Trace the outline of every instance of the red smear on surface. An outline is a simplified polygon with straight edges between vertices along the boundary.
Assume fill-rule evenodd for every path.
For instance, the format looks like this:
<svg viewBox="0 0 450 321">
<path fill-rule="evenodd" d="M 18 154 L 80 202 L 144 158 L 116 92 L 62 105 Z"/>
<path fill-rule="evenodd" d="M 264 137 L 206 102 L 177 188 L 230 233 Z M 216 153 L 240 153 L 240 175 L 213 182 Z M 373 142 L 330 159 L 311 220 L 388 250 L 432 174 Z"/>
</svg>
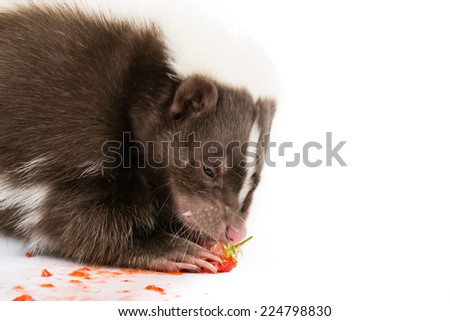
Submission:
<svg viewBox="0 0 450 321">
<path fill-rule="evenodd" d="M 91 268 L 87 267 L 81 267 L 83 268 L 79 268 L 78 271 L 85 271 L 83 272 L 91 271 Z"/>
<path fill-rule="evenodd" d="M 12 300 L 15 301 L 34 301 L 34 299 L 29 295 L 24 295 L 17 297 L 14 299 Z"/>
<path fill-rule="evenodd" d="M 54 285 L 52 284 L 41 284 L 40 286 L 44 288 L 54 288 Z"/>
<path fill-rule="evenodd" d="M 181 275 L 184 273 L 177 271 L 173 271 L 171 272 L 167 272 L 161 274 L 176 275 Z"/>
<path fill-rule="evenodd" d="M 120 272 L 112 272 L 115 274 L 120 275 L 121 273 L 124 274 L 132 275 L 137 274 L 143 274 L 162 275 L 182 275 L 183 273 L 178 271 L 168 272 L 158 272 L 147 270 L 127 269 L 120 269 Z"/>
<path fill-rule="evenodd" d="M 43 268 L 41 275 L 43 277 L 49 277 L 53 275 L 48 271 L 49 270 L 44 269 Z"/>
<path fill-rule="evenodd" d="M 70 276 L 83 277 L 88 275 L 84 272 L 77 271 L 74 271 L 68 275 Z"/>
<path fill-rule="evenodd" d="M 123 274 L 121 272 L 113 271 L 97 270 L 96 269 L 96 273 L 101 275 L 102 274 L 107 274 L 113 276 L 118 276 Z"/>
<path fill-rule="evenodd" d="M 154 285 L 150 285 L 144 288 L 147 290 L 150 290 L 155 291 L 161 294 L 166 294 L 164 290 L 164 289 L 161 288 Z"/>
<path fill-rule="evenodd" d="M 78 289 L 87 289 L 82 291 L 90 290 L 91 288 L 88 282 L 84 282 L 83 280 L 94 280 L 95 283 L 104 283 L 109 281 L 129 283 L 130 282 L 136 282 L 133 279 L 133 275 L 146 275 L 150 274 L 155 275 L 181 275 L 181 272 L 174 272 L 162 273 L 144 270 L 130 269 L 124 268 L 124 269 L 109 271 L 109 270 L 96 267 L 91 268 L 87 267 L 82 267 L 67 273 L 73 278 L 66 280 L 56 277 L 46 269 L 42 269 L 41 277 L 47 277 L 54 276 L 55 278 L 70 284 L 79 285 Z M 162 288 L 155 285 L 149 285 L 144 288 L 147 290 L 157 292 L 162 295 L 167 295 L 166 291 Z M 121 294 L 121 300 L 133 293 L 132 289 L 127 290 L 122 290 L 117 292 L 117 294 Z M 21 301 L 34 300 L 30 295 L 23 295 L 14 299 Z M 42 288 L 56 288 L 52 283 L 44 283 L 36 285 Z M 25 290 L 22 286 L 17 285 L 13 290 Z M 74 295 L 70 297 L 67 297 L 67 300 L 77 299 Z M 129 279 L 124 279 L 122 278 L 129 276 Z M 121 276 L 121 278 L 116 278 L 117 276 Z"/>
<path fill-rule="evenodd" d="M 84 277 L 86 279 L 90 279 L 90 274 L 86 272 L 91 271 L 91 269 L 86 267 L 84 267 L 79 269 L 78 269 L 69 274 L 69 276 Z"/>
<path fill-rule="evenodd" d="M 28 258 L 32 258 L 33 256 L 34 255 L 30 252 L 28 252 L 24 255 Z"/>
<path fill-rule="evenodd" d="M 126 269 L 120 269 L 120 272 L 127 274 L 136 274 L 141 272 L 140 270 Z"/>
<path fill-rule="evenodd" d="M 157 272 L 145 270 L 126 269 L 120 269 L 120 272 L 131 275 L 136 274 L 154 274 Z"/>
</svg>

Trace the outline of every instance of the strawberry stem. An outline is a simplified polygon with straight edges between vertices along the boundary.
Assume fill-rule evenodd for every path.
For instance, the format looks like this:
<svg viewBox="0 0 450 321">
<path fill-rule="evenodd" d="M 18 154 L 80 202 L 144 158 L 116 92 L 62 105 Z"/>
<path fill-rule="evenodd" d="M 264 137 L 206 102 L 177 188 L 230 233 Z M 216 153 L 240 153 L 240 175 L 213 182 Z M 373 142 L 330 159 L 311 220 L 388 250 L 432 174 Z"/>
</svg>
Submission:
<svg viewBox="0 0 450 321">
<path fill-rule="evenodd" d="M 249 241 L 253 238 L 253 236 L 249 236 L 249 237 L 239 243 L 238 243 L 232 246 L 236 249 L 240 247 Z"/>
<path fill-rule="evenodd" d="M 253 238 L 253 236 L 251 236 L 246 239 L 242 241 L 239 243 L 232 245 L 234 244 L 224 244 L 225 256 L 225 257 L 229 258 L 232 257 L 236 259 L 237 255 L 237 249 L 247 242 Z"/>
</svg>

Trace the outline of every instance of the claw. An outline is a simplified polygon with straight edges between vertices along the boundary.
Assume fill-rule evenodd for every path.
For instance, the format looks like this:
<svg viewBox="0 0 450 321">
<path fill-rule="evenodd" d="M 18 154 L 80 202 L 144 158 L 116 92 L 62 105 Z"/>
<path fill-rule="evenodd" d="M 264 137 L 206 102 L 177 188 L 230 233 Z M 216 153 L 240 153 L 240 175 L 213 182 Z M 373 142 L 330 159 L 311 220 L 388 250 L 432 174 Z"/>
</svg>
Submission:
<svg viewBox="0 0 450 321">
<path fill-rule="evenodd" d="M 206 269 L 213 273 L 217 273 L 217 268 L 215 266 L 208 262 L 202 259 L 194 259 L 194 264 L 201 268 Z"/>
<path fill-rule="evenodd" d="M 183 262 L 173 262 L 174 266 L 180 271 L 184 271 L 198 273 L 202 272 L 202 270 L 206 270 L 213 273 L 217 273 L 217 269 L 214 265 L 207 261 L 201 258 L 190 256 L 191 257 L 186 257 Z"/>
<path fill-rule="evenodd" d="M 198 266 L 194 264 L 179 262 L 175 262 L 177 263 L 174 263 L 177 268 L 181 271 L 182 271 L 197 272 L 195 273 L 201 272 L 201 268 Z"/>
<path fill-rule="evenodd" d="M 217 256 L 206 250 L 201 250 L 198 255 L 200 257 L 212 260 L 213 261 L 220 263 L 223 263 L 223 260 Z"/>
</svg>

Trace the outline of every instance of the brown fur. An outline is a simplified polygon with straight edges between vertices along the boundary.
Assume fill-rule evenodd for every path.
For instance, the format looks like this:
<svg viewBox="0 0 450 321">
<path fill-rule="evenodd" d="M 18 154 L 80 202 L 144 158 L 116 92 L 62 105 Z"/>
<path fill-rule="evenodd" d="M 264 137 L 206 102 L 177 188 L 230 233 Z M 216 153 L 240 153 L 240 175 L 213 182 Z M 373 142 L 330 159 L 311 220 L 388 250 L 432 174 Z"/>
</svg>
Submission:
<svg viewBox="0 0 450 321">
<path fill-rule="evenodd" d="M 109 21 L 99 16 L 89 16 L 76 9 L 28 7 L 0 13 L 0 161 L 0 169 L 8 184 L 17 187 L 45 185 L 50 191 L 39 209 L 43 219 L 26 231 L 17 230 L 20 208 L 0 208 L 0 232 L 32 242 L 38 240 L 37 249 L 41 252 L 87 263 L 161 270 L 178 270 L 177 261 L 196 265 L 202 252 L 197 243 L 216 238 L 222 225 L 246 221 L 254 187 L 241 208 L 236 200 L 246 171 L 238 165 L 244 155 L 234 153 L 233 167 L 224 166 L 231 158 L 229 151 L 223 150 L 217 159 L 228 160 L 221 165 L 207 164 L 217 172 L 214 179 L 206 178 L 200 167 L 189 161 L 192 155 L 182 154 L 180 160 L 184 166 L 175 163 L 175 155 L 160 143 L 150 148 L 147 142 L 173 142 L 177 133 L 183 142 L 193 133 L 199 142 L 217 141 L 223 146 L 232 141 L 242 142 L 247 139 L 253 123 L 257 118 L 264 133 L 269 132 L 274 110 L 274 102 L 261 100 L 255 102 L 245 90 L 225 86 L 199 74 L 181 80 L 170 67 L 166 50 L 157 28 L 150 26 L 137 27 L 124 21 Z M 114 157 L 104 147 L 105 142 L 115 141 L 122 142 L 124 133 L 130 133 L 132 139 L 124 144 L 119 156 L 130 165 L 105 166 L 105 157 Z M 187 202 L 203 227 L 200 231 L 180 219 L 181 207 Z M 158 168 L 140 163 L 143 156 L 147 159 L 165 159 L 170 166 Z M 46 159 L 32 170 L 20 170 L 22 165 L 39 158 Z M 261 161 L 253 178 L 255 188 L 260 179 Z M 196 159 L 205 162 L 201 153 L 197 151 Z"/>
</svg>

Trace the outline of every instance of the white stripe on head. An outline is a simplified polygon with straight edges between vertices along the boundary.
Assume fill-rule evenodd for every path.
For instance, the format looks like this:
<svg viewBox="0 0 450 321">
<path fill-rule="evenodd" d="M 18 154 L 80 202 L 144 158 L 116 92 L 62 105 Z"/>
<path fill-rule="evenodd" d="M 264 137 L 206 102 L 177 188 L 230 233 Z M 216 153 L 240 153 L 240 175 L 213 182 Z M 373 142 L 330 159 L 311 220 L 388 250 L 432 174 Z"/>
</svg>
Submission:
<svg viewBox="0 0 450 321">
<path fill-rule="evenodd" d="M 41 205 L 45 199 L 49 189 L 42 185 L 29 185 L 15 186 L 9 182 L 6 177 L 0 175 L 0 210 L 17 208 L 18 223 L 16 224 L 16 228 L 21 231 L 26 231 L 28 230 L 40 222 L 42 215 L 39 210 Z"/>
<path fill-rule="evenodd" d="M 239 203 L 242 208 L 243 203 L 247 197 L 248 194 L 252 188 L 252 177 L 256 171 L 256 166 L 255 159 L 249 155 L 250 153 L 254 156 L 257 152 L 257 148 L 256 144 L 259 144 L 260 131 L 257 120 L 253 123 L 248 140 L 250 144 L 247 146 L 246 157 L 245 155 L 246 169 L 245 167 L 246 173 L 245 178 L 239 194 Z"/>
</svg>

